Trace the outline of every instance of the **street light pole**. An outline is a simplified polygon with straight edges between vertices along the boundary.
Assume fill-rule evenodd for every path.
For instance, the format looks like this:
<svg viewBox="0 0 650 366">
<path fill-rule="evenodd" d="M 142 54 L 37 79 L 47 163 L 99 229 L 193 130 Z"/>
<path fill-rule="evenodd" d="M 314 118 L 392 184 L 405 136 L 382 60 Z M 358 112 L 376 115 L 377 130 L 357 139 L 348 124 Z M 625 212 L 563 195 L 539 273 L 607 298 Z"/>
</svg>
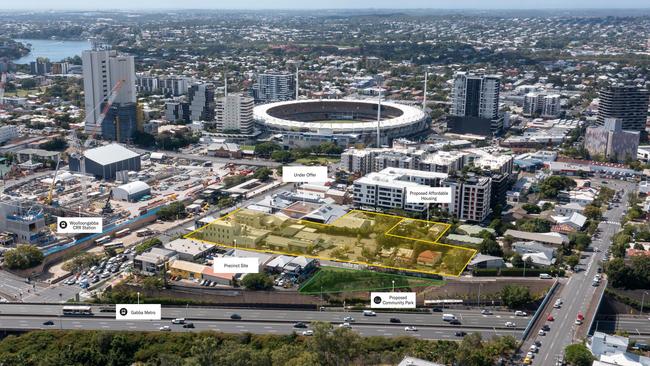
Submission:
<svg viewBox="0 0 650 366">
<path fill-rule="evenodd" d="M 640 315 L 644 314 L 643 313 L 644 303 L 645 295 L 647 294 L 647 290 L 646 292 L 645 290 L 642 296 L 642 300 L 641 304 Z"/>
<path fill-rule="evenodd" d="M 396 281 L 392 280 L 392 292 L 396 291 L 395 290 L 395 282 Z"/>
<path fill-rule="evenodd" d="M 137 303 L 139 306 L 140 302 L 140 292 L 137 292 Z"/>
</svg>

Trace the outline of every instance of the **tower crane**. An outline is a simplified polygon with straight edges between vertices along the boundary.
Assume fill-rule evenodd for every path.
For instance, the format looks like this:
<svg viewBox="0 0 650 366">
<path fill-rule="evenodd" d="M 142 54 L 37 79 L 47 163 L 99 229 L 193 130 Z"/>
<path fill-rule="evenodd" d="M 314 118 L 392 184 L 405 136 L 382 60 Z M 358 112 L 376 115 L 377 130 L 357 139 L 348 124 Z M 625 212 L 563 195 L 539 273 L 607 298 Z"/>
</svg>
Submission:
<svg viewBox="0 0 650 366">
<path fill-rule="evenodd" d="M 82 191 L 82 206 L 87 208 L 88 202 L 85 162 L 85 151 L 93 142 L 98 129 L 100 129 L 103 121 L 122 87 L 124 80 L 119 80 L 111 90 L 109 94 L 98 102 L 91 111 L 86 111 L 85 126 L 88 122 L 89 116 L 93 114 L 97 108 L 101 108 L 103 102 L 104 106 L 98 119 L 93 125 L 91 129 L 92 133 L 88 138 L 83 145 L 81 143 L 75 131 L 72 136 L 72 151 L 71 156 L 79 161 L 79 169 L 82 175 L 81 179 Z"/>
<path fill-rule="evenodd" d="M 46 205 L 51 205 L 53 201 L 53 191 L 56 184 L 56 179 L 58 174 L 60 162 L 60 157 L 57 157 L 57 161 L 55 170 L 52 182 L 49 189 L 48 195 L 45 201 Z"/>
</svg>

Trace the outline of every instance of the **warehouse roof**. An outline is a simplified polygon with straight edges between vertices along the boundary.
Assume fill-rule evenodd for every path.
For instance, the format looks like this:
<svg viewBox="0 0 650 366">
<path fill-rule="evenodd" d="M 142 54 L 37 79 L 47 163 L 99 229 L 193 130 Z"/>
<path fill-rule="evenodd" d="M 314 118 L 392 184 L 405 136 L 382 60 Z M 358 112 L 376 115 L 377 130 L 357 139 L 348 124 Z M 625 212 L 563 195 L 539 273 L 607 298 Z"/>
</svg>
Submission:
<svg viewBox="0 0 650 366">
<path fill-rule="evenodd" d="M 107 145 L 88 150 L 84 154 L 86 158 L 91 160 L 99 164 L 103 165 L 107 165 L 128 159 L 141 156 L 139 154 L 130 150 L 121 145 L 116 143 L 111 144 Z"/>
<path fill-rule="evenodd" d="M 146 183 L 141 181 L 135 181 L 120 186 L 115 189 L 120 189 L 125 191 L 130 195 L 136 194 L 141 192 L 150 190 L 150 186 Z"/>
</svg>

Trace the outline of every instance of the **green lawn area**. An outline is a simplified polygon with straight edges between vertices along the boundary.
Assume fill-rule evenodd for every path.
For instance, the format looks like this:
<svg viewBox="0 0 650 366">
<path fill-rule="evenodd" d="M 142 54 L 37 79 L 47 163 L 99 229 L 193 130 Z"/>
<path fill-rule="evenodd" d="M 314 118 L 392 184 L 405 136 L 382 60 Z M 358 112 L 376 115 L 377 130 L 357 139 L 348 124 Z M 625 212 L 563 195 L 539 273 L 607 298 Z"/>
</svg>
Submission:
<svg viewBox="0 0 650 366">
<path fill-rule="evenodd" d="M 302 164 L 320 164 L 320 165 L 340 162 L 340 158 L 328 157 L 307 157 L 309 158 L 305 158 L 297 159 L 296 162 Z"/>
<path fill-rule="evenodd" d="M 253 145 L 240 145 L 240 149 L 243 150 L 255 150 L 255 146 Z"/>
<path fill-rule="evenodd" d="M 25 97 L 30 94 L 34 94 L 45 91 L 45 88 L 36 88 L 32 89 L 19 89 L 13 92 L 5 92 L 5 97 Z"/>
<path fill-rule="evenodd" d="M 442 286 L 446 281 L 433 279 L 383 273 L 366 270 L 353 270 L 330 267 L 322 267 L 312 278 L 300 287 L 299 293 L 307 294 L 334 293 L 364 291 L 374 291 L 391 290 L 393 287 L 393 280 L 395 289 L 402 289 L 431 286 Z"/>
</svg>

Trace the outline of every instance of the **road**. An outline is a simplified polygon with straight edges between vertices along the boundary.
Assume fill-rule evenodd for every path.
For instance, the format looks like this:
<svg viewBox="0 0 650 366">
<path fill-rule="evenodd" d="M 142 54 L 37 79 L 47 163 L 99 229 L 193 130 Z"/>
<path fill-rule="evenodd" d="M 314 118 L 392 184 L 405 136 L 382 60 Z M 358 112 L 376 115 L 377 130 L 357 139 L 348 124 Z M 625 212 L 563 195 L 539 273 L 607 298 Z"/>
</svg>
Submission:
<svg viewBox="0 0 650 366">
<path fill-rule="evenodd" d="M 318 321 L 329 322 L 335 325 L 341 324 L 347 315 L 355 318 L 351 328 L 364 336 L 391 336 L 410 335 L 427 339 L 458 339 L 455 333 L 460 330 L 470 333 L 479 332 L 485 337 L 510 335 L 518 339 L 531 317 L 516 317 L 511 312 L 498 312 L 493 315 L 483 316 L 478 311 L 466 310 L 452 310 L 461 321 L 462 325 L 454 326 L 442 321 L 442 313 L 379 313 L 374 317 L 364 317 L 361 312 L 285 310 L 245 309 L 194 307 L 164 307 L 161 321 L 118 321 L 114 319 L 114 313 L 99 312 L 99 308 L 94 306 L 92 317 L 61 317 L 61 305 L 21 304 L 0 304 L 0 329 L 6 330 L 25 329 L 46 329 L 50 328 L 149 331 L 156 330 L 163 325 L 171 325 L 171 319 L 182 317 L 192 321 L 196 326 L 195 330 L 212 330 L 230 333 L 248 332 L 262 334 L 285 334 L 293 332 L 293 323 L 300 321 L 307 323 Z M 418 332 L 405 332 L 404 327 L 411 324 L 418 328 Z M 517 328 L 505 328 L 505 320 L 517 323 Z M 234 321 L 229 318 L 234 313 L 241 315 L 242 320 Z M 401 323 L 390 323 L 392 317 L 400 318 Z M 54 321 L 54 326 L 42 325 L 47 320 Z M 171 326 L 174 330 L 188 331 L 179 326 Z"/>
<path fill-rule="evenodd" d="M 637 315 L 617 315 L 613 317 L 608 316 L 604 318 L 599 317 L 595 320 L 594 329 L 605 333 L 612 334 L 619 331 L 628 333 L 631 337 L 650 339 L 650 318 L 647 314 L 643 316 Z"/>
<path fill-rule="evenodd" d="M 605 284 L 604 280 L 599 287 L 591 286 L 592 280 L 597 273 L 598 264 L 603 258 L 603 252 L 610 247 L 612 236 L 621 229 L 620 220 L 624 215 L 627 208 L 627 196 L 624 194 L 619 205 L 604 213 L 604 219 L 599 225 L 600 235 L 598 239 L 593 239 L 591 247 L 593 251 L 583 252 L 580 264 L 584 271 L 572 274 L 559 293 L 550 300 L 551 312 L 541 315 L 546 318 L 549 313 L 556 319 L 552 322 L 546 322 L 551 328 L 546 336 L 537 336 L 536 340 L 542 341 L 542 346 L 533 361 L 533 365 L 554 365 L 557 357 L 561 357 L 566 346 L 580 340 L 575 338 L 579 327 L 587 327 L 586 322 L 582 326 L 574 324 L 579 311 L 587 317 L 590 305 L 599 299 L 594 297 L 598 291 L 602 291 Z M 631 192 L 635 190 L 633 183 L 621 181 L 609 180 L 608 186 L 616 191 Z M 556 298 L 561 298 L 564 303 L 560 309 L 551 309 Z M 532 340 L 525 343 L 521 350 L 527 352 Z M 538 329 L 534 329 L 532 334 L 537 334 Z"/>
<path fill-rule="evenodd" d="M 160 152 L 170 157 L 180 158 L 195 161 L 209 161 L 215 164 L 227 164 L 232 163 L 238 165 L 260 166 L 273 168 L 282 166 L 282 164 L 277 162 L 259 159 L 238 159 L 222 158 L 204 155 L 188 154 L 168 151 L 164 150 L 156 151 L 147 150 L 130 146 L 130 149 L 142 154 L 154 152 Z"/>
</svg>

